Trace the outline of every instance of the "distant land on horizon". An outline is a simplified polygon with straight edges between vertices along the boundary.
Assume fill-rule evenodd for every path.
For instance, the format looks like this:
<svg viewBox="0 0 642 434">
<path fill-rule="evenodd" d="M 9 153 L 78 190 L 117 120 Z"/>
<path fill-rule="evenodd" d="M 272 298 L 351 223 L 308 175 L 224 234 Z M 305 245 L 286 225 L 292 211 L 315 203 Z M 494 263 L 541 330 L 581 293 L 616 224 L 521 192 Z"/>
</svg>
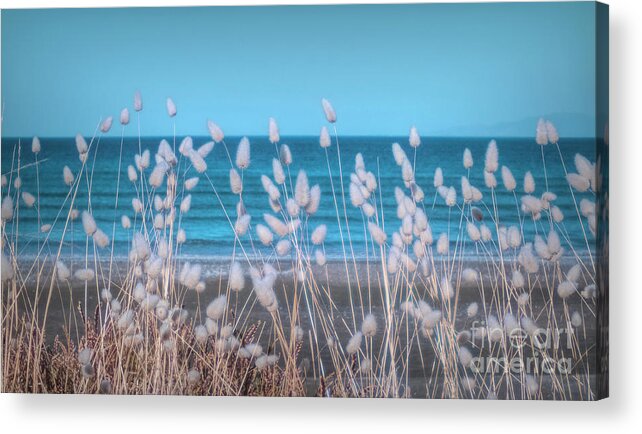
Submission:
<svg viewBox="0 0 642 434">
<path fill-rule="evenodd" d="M 472 125 L 448 128 L 441 131 L 436 129 L 435 135 L 449 137 L 525 137 L 534 136 L 537 123 L 540 117 L 533 116 L 511 121 L 500 122 L 489 125 Z M 541 117 L 554 123 L 562 137 L 595 137 L 595 120 L 589 116 L 577 113 L 553 113 Z"/>
</svg>

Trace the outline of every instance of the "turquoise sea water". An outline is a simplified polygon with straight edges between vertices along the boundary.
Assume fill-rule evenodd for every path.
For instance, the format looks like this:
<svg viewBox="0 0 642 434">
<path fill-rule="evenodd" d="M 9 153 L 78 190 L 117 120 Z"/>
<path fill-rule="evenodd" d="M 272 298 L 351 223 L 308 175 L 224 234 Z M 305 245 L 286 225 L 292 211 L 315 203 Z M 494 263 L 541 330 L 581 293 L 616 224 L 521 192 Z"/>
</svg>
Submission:
<svg viewBox="0 0 642 434">
<path fill-rule="evenodd" d="M 484 158 L 489 138 L 424 138 L 415 155 L 406 137 L 340 137 L 340 146 L 350 234 L 355 255 L 365 256 L 364 225 L 361 212 L 350 204 L 348 190 L 355 154 L 362 152 L 367 169 L 380 177 L 376 200 L 383 203 L 385 226 L 389 237 L 399 228 L 393 187 L 403 187 L 400 168 L 395 164 L 391 149 L 392 142 L 401 143 L 411 162 L 416 161 L 416 180 L 426 193 L 424 204 L 435 239 L 450 226 L 451 244 L 455 244 L 461 211 L 455 207 L 450 210 L 438 195 L 434 201 L 433 174 L 438 165 L 444 172 L 444 185 L 456 187 L 461 205 L 461 175 L 469 175 L 471 183 L 483 192 L 485 205 L 476 205 L 486 213 L 487 224 L 495 232 L 486 207 L 491 208 L 491 191 L 484 185 L 483 174 Z M 3 188 L 2 195 L 17 195 L 12 183 L 21 167 L 22 190 L 37 195 L 37 178 L 40 183 L 39 205 L 40 225 L 53 224 L 50 234 L 40 232 L 36 207 L 28 209 L 20 199 L 19 222 L 15 219 L 6 226 L 7 237 L 19 234 L 18 257 L 31 257 L 37 252 L 39 243 L 45 253 L 56 253 L 65 224 L 65 218 L 69 205 L 68 188 L 63 181 L 63 167 L 67 164 L 76 175 L 82 167 L 72 138 L 41 138 L 42 149 L 36 174 L 35 157 L 31 151 L 31 138 L 2 138 L 2 172 L 9 180 L 10 185 Z M 127 179 L 127 165 L 134 164 L 134 155 L 139 149 L 138 137 L 124 138 L 118 204 L 115 208 L 121 138 L 95 139 L 90 152 L 89 167 L 94 167 L 92 176 L 85 175 L 75 200 L 75 208 L 82 210 L 88 207 L 88 189 L 91 184 L 91 207 L 99 227 L 111 237 L 113 221 L 116 221 L 114 252 L 116 257 L 126 257 L 132 234 L 120 226 L 120 216 L 126 213 L 136 225 L 131 204 L 136 189 Z M 182 246 L 183 257 L 218 258 L 231 255 L 234 239 L 231 227 L 208 181 L 203 176 L 193 192 L 191 211 L 179 222 L 187 233 L 187 243 Z M 342 250 L 324 150 L 318 145 L 318 137 L 282 137 L 292 150 L 293 162 L 289 169 L 293 186 L 298 170 L 305 169 L 311 185 L 320 184 L 322 193 L 320 210 L 306 222 L 311 229 L 322 223 L 329 227 L 325 247 L 329 259 L 342 257 Z M 244 174 L 243 198 L 254 225 L 263 221 L 262 214 L 272 212 L 259 178 L 263 174 L 272 175 L 272 159 L 276 154 L 275 147 L 264 137 L 251 137 L 251 164 Z M 530 169 L 536 180 L 536 196 L 545 192 L 544 172 L 539 147 L 532 138 L 504 138 L 498 140 L 500 166 L 508 165 L 518 182 L 517 197 L 523 195 L 523 176 Z M 566 216 L 561 232 L 565 232 L 576 251 L 586 253 L 586 246 L 557 150 L 552 144 L 544 148 L 549 189 L 559 197 L 555 202 Z M 207 172 L 231 218 L 235 218 L 236 196 L 231 193 L 229 185 L 229 160 L 223 144 L 217 144 L 207 159 Z M 494 191 L 501 225 L 518 225 L 514 195 L 505 190 L 498 170 L 498 188 Z M 595 142 L 590 139 L 561 139 L 561 151 L 569 171 L 575 171 L 573 159 L 578 152 L 595 161 Z M 84 257 L 85 237 L 79 220 L 68 227 L 62 252 L 64 256 Z M 328 150 L 336 192 L 341 193 L 336 142 Z M 154 155 L 162 137 L 143 137 L 140 144 Z M 469 172 L 462 165 L 462 155 L 465 148 L 471 149 L 475 164 Z M 524 222 L 525 240 L 532 241 L 536 227 L 531 220 Z M 240 137 L 228 137 L 225 141 L 233 160 Z M 179 186 L 185 178 L 198 175 L 193 168 L 184 173 L 186 164 L 182 162 Z M 267 248 L 252 249 L 246 236 L 246 251 L 266 254 Z M 548 231 L 548 220 L 544 219 L 537 224 L 537 231 Z M 208 141 L 208 137 L 194 137 L 194 148 Z M 465 252 L 474 256 L 475 247 L 468 243 Z M 591 193 L 576 194 L 578 202 L 584 196 L 593 200 Z M 103 257 L 110 256 L 107 248 L 98 253 Z M 342 200 L 338 197 L 342 223 L 343 219 Z M 176 147 L 182 137 L 176 137 Z M 346 230 L 343 241 L 348 242 Z"/>
</svg>

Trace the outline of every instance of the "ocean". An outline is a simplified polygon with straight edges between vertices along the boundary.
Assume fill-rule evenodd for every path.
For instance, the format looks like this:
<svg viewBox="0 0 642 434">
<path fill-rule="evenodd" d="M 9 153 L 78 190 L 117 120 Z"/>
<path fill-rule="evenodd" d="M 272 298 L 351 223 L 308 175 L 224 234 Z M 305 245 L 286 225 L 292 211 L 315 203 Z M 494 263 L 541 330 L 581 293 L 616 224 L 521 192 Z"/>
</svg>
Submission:
<svg viewBox="0 0 642 434">
<path fill-rule="evenodd" d="M 491 209 L 491 192 L 483 183 L 484 156 L 490 138 L 451 138 L 425 137 L 415 154 L 406 137 L 339 137 L 352 249 L 358 258 L 366 255 L 363 214 L 349 203 L 348 188 L 356 154 L 362 153 L 367 169 L 379 177 L 376 200 L 383 203 L 385 229 L 389 236 L 399 228 L 394 191 L 395 186 L 403 187 L 400 169 L 392 158 L 391 143 L 399 141 L 416 168 L 416 182 L 425 192 L 424 206 L 436 241 L 440 233 L 450 231 L 451 246 L 456 242 L 461 213 L 457 207 L 450 209 L 436 193 L 433 183 L 435 168 L 442 167 L 445 186 L 455 186 L 461 204 L 461 176 L 468 175 L 471 183 L 482 191 L 485 204 Z M 63 181 L 63 166 L 68 165 L 74 174 L 78 174 L 81 166 L 73 137 L 63 138 L 41 138 L 42 150 L 38 157 L 40 223 L 35 208 L 27 208 L 20 200 L 19 221 L 15 219 L 6 226 L 6 235 L 12 237 L 19 233 L 18 258 L 34 257 L 40 247 L 45 254 L 56 254 L 65 224 L 65 217 L 69 206 L 68 187 Z M 127 176 L 127 166 L 134 163 L 134 155 L 139 151 L 139 138 L 127 136 L 123 141 L 118 204 L 115 209 L 115 196 L 119 170 L 120 138 L 104 137 L 94 142 L 88 163 L 90 168 L 95 165 L 92 175 L 82 181 L 74 206 L 81 211 L 88 206 L 88 188 L 91 183 L 91 206 L 98 225 L 110 237 L 115 220 L 114 254 L 116 258 L 126 258 L 131 241 L 132 230 L 124 230 L 119 221 L 124 213 L 136 224 L 131 202 L 136 193 Z M 229 223 L 208 181 L 201 175 L 200 183 L 192 190 L 192 208 L 180 221 L 188 240 L 181 248 L 182 258 L 219 259 L 232 255 L 234 236 Z M 322 192 L 320 209 L 306 223 L 311 230 L 321 223 L 328 226 L 325 248 L 328 259 L 342 258 L 343 254 L 324 150 L 319 146 L 318 137 L 306 136 L 282 137 L 281 143 L 288 143 L 294 159 L 288 171 L 293 185 L 299 170 L 306 170 L 310 185 L 319 184 Z M 260 180 L 261 174 L 272 175 L 272 159 L 277 153 L 266 137 L 249 137 L 251 144 L 251 164 L 244 174 L 243 200 L 254 225 L 263 221 L 262 213 L 272 213 Z M 544 146 L 549 190 L 557 195 L 555 203 L 567 217 L 558 229 L 579 254 L 587 254 L 587 248 L 556 146 Z M 523 177 L 530 170 L 536 181 L 536 196 L 546 191 L 540 148 L 531 137 L 497 139 L 500 165 L 508 166 L 517 180 L 517 199 L 523 194 Z M 2 172 L 10 181 L 16 177 L 19 164 L 23 190 L 38 195 L 35 157 L 31 150 L 31 138 L 2 138 Z M 207 174 L 218 192 L 228 214 L 234 221 L 237 196 L 230 191 L 229 178 L 230 164 L 223 143 L 218 143 L 207 159 Z M 560 145 L 563 158 L 569 171 L 575 171 L 573 160 L 577 152 L 595 162 L 595 140 L 580 138 L 563 138 Z M 519 225 L 514 195 L 504 189 L 498 170 L 498 187 L 495 191 L 500 225 Z M 61 255 L 71 260 L 85 258 L 85 236 L 79 219 L 68 227 Z M 531 242 L 536 232 L 547 233 L 550 221 L 546 218 L 535 224 L 530 219 L 523 222 L 524 239 Z M 335 189 L 340 194 L 340 179 L 336 145 L 334 141 L 328 151 Z M 154 154 L 162 137 L 142 137 L 141 146 Z M 244 243 L 249 254 L 270 255 L 270 249 L 255 243 L 252 250 L 246 235 Z M 463 168 L 462 157 L 465 148 L 471 149 L 474 165 L 469 171 Z M 225 141 L 233 160 L 240 137 L 227 137 Z M 467 255 L 477 255 L 476 247 L 468 241 L 463 252 Z M 487 225 L 495 231 L 488 209 L 481 203 Z M 186 174 L 180 173 L 179 187 L 184 179 L 198 175 L 192 167 Z M 208 141 L 209 137 L 194 137 L 194 148 Z M 52 224 L 51 233 L 43 233 L 38 229 L 45 224 Z M 584 197 L 594 200 L 592 193 L 575 194 L 578 202 Z M 102 258 L 109 258 L 110 250 L 97 251 Z M 341 220 L 344 221 L 342 203 L 338 196 Z M 349 253 L 348 236 L 344 229 L 344 240 Z M 584 220 L 586 234 L 593 239 Z M 66 200 L 65 210 L 61 213 L 61 206 Z M 176 148 L 182 138 L 176 137 Z M 8 187 L 1 192 L 4 198 Z M 172 144 L 172 137 L 164 137 Z"/>
</svg>

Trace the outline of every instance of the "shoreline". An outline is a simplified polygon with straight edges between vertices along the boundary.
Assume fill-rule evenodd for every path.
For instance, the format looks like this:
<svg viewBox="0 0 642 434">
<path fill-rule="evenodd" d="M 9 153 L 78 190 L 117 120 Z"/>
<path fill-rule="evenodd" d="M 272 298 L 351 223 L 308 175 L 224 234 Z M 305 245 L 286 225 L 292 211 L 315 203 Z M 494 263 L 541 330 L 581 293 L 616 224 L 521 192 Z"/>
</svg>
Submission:
<svg viewBox="0 0 642 434">
<path fill-rule="evenodd" d="M 282 274 L 291 274 L 296 263 L 296 258 L 276 257 L 270 257 L 266 260 L 256 257 L 248 259 L 241 255 L 234 257 L 225 255 L 219 256 L 185 255 L 181 254 L 179 259 L 175 259 L 179 270 L 182 263 L 201 264 L 203 276 L 207 278 L 213 278 L 226 277 L 229 272 L 229 267 L 234 260 L 240 263 L 247 273 L 250 267 L 260 266 L 265 263 L 273 266 Z M 351 278 L 354 278 L 355 268 L 358 274 L 364 273 L 369 269 L 371 273 L 382 272 L 381 257 L 359 257 L 343 259 L 335 257 L 327 258 L 326 264 L 322 266 L 317 264 L 311 254 L 309 268 L 314 273 L 324 273 L 325 268 L 330 275 L 338 278 L 346 275 L 346 264 Z M 108 270 L 111 264 L 112 270 L 120 271 L 125 270 L 130 266 L 129 258 L 123 256 L 114 256 L 112 260 L 92 257 L 88 259 L 76 258 L 72 261 L 67 257 L 61 255 L 60 259 L 73 271 L 87 266 L 101 270 Z M 436 269 L 454 265 L 464 268 L 471 268 L 481 271 L 491 262 L 488 257 L 467 255 L 446 258 L 434 254 L 433 259 Z M 22 257 L 17 259 L 17 265 L 24 277 L 30 280 L 34 278 L 33 273 L 27 274 L 30 269 L 34 270 L 38 264 L 45 276 L 50 275 L 55 262 L 54 256 L 47 256 L 43 257 Z M 564 256 L 557 261 L 563 272 L 578 263 L 576 256 Z M 510 266 L 518 264 L 516 257 L 504 257 L 503 263 Z M 582 256 L 579 261 L 589 267 L 592 258 L 588 256 Z M 420 274 L 420 266 L 415 273 Z M 554 263 L 546 261 L 547 265 Z"/>
</svg>

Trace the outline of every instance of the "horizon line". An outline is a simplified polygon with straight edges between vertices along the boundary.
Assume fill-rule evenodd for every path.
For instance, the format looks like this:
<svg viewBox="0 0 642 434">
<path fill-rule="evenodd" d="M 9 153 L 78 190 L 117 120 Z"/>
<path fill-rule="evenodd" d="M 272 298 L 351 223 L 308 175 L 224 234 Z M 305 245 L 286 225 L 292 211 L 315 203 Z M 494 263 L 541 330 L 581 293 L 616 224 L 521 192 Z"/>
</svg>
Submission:
<svg viewBox="0 0 642 434">
<path fill-rule="evenodd" d="M 535 141 L 535 134 L 531 135 L 497 135 L 493 136 L 489 135 L 422 135 L 420 139 L 442 139 L 446 138 L 463 139 L 524 139 L 533 138 Z M 41 139 L 74 139 L 76 135 L 63 136 L 55 135 L 51 136 L 29 135 L 13 135 L 11 136 L 0 136 L 0 140 L 23 139 L 31 139 L 34 137 Z M 340 134 L 339 137 L 354 138 L 392 138 L 407 137 L 407 134 L 400 135 L 388 134 Z M 119 135 L 107 136 L 103 133 L 102 138 L 127 139 L 150 138 L 172 138 L 172 135 L 129 135 L 121 136 Z M 227 138 L 239 139 L 243 137 L 254 138 L 264 138 L 269 141 L 269 136 L 266 134 L 231 134 L 224 137 L 223 141 Z M 318 138 L 319 134 L 290 134 L 288 135 L 281 135 L 281 138 Z M 575 136 L 562 137 L 568 139 L 598 139 L 597 135 Z M 211 138 L 208 134 L 192 135 L 194 134 L 180 135 L 177 134 L 175 137 Z M 281 139 L 278 143 L 285 143 Z M 93 136 L 82 136 L 88 138 Z M 92 137 L 99 137 L 97 135 Z"/>
</svg>

